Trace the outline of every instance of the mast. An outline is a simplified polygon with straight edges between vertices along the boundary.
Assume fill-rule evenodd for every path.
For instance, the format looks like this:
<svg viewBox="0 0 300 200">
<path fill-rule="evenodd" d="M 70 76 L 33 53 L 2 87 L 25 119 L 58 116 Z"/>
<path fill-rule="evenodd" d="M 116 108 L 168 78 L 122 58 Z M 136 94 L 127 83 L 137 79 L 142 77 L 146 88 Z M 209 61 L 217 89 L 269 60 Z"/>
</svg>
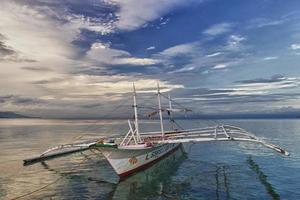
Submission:
<svg viewBox="0 0 300 200">
<path fill-rule="evenodd" d="M 135 126 L 137 138 L 140 143 L 139 127 L 138 120 L 137 104 L 136 97 L 136 92 L 135 85 L 133 82 L 133 97 L 134 105 L 133 103 L 134 111 Z"/>
<path fill-rule="evenodd" d="M 172 104 L 170 94 L 168 94 L 169 108 L 169 113 L 170 117 L 169 115 L 170 119 L 170 120 L 172 124 L 172 129 L 175 130 L 173 117 L 172 110 Z"/>
<path fill-rule="evenodd" d="M 162 137 L 164 140 L 164 133 L 163 120 L 162 113 L 161 102 L 160 91 L 159 84 L 157 81 L 157 93 L 158 101 L 159 111 L 160 119 L 161 131 Z"/>
</svg>

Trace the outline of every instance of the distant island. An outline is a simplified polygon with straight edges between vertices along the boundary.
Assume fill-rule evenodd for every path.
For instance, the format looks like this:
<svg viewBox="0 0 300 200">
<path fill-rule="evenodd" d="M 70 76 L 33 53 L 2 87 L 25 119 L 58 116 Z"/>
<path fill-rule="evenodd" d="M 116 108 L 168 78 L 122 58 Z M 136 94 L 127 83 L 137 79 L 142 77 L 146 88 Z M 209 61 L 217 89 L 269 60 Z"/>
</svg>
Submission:
<svg viewBox="0 0 300 200">
<path fill-rule="evenodd" d="M 210 119 L 214 120 L 223 119 L 295 119 L 295 118 L 299 120 L 300 116 L 299 112 L 290 113 L 286 112 L 282 112 L 284 113 L 261 113 L 253 114 L 255 113 L 239 114 L 211 114 L 195 115 L 183 116 L 185 115 L 175 117 L 175 119 L 201 119 L 206 120 L 206 119 L 210 120 Z M 26 118 L 31 119 L 29 118 L 50 119 L 75 120 L 102 120 L 100 119 L 107 120 L 115 120 L 128 119 L 128 117 L 105 117 L 101 116 L 89 117 L 86 116 L 82 117 L 79 116 L 75 117 L 36 117 L 19 114 L 16 113 L 11 111 L 6 111 L 8 112 L 0 112 L 0 119 L 3 118 L 7 118 L 11 119 L 18 118 Z M 142 116 L 141 115 L 140 119 L 149 119 L 149 118 Z M 160 119 L 157 117 L 155 117 L 151 119 Z"/>
<path fill-rule="evenodd" d="M 33 117 L 27 116 L 15 113 L 16 112 L 0 112 L 0 118 L 35 118 Z"/>
</svg>

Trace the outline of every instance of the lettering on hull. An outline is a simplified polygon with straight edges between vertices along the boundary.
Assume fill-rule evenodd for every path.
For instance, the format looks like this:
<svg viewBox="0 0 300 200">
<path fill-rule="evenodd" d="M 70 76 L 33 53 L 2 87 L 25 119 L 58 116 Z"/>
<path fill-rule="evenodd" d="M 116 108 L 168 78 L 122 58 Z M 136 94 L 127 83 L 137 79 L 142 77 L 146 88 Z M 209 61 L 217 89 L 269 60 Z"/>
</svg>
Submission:
<svg viewBox="0 0 300 200">
<path fill-rule="evenodd" d="M 158 157 L 166 152 L 175 146 L 175 144 L 171 144 L 169 145 L 164 145 L 156 150 L 151 152 L 147 154 L 145 160 L 148 160 L 154 158 L 158 158 Z"/>
</svg>

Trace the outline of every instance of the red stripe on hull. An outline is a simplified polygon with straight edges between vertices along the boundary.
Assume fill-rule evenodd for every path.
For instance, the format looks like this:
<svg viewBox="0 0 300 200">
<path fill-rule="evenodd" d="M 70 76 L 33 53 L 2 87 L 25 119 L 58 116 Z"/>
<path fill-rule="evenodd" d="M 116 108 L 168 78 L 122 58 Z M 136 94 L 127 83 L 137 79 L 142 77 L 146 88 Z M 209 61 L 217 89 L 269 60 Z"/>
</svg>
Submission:
<svg viewBox="0 0 300 200">
<path fill-rule="evenodd" d="M 182 144 L 179 144 L 179 145 L 170 151 L 160 157 L 159 157 L 156 159 L 150 162 L 136 168 L 118 175 L 120 177 L 120 181 L 123 180 L 129 176 L 134 174 L 134 173 L 138 172 L 142 170 L 144 170 L 150 167 L 159 161 L 168 156 L 174 152 L 181 147 L 182 147 Z"/>
</svg>

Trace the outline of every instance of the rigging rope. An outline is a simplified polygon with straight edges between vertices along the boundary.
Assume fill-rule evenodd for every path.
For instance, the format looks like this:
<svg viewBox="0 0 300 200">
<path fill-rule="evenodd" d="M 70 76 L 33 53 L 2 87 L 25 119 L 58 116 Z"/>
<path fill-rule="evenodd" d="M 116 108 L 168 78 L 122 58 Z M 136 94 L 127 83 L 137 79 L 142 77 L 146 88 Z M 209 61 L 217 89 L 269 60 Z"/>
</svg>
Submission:
<svg viewBox="0 0 300 200">
<path fill-rule="evenodd" d="M 73 141 L 74 143 L 74 141 L 79 139 L 85 135 L 86 135 L 87 132 L 92 130 L 94 129 L 90 129 L 92 126 L 93 125 L 97 124 L 99 120 L 96 121 L 90 124 L 89 125 L 86 129 L 84 129 L 82 133 L 81 134 L 81 135 L 75 137 Z M 114 112 L 122 107 L 126 107 L 124 106 L 128 107 L 129 106 L 124 104 L 128 103 L 129 99 L 126 99 L 126 100 L 122 102 L 122 103 L 115 107 L 109 112 L 107 113 L 114 113 Z M 111 132 L 114 128 L 114 126 L 111 127 L 111 128 L 107 130 L 107 132 Z M 97 130 L 98 128 L 97 126 L 94 130 Z"/>
<path fill-rule="evenodd" d="M 48 184 L 47 184 L 44 186 L 30 192 L 20 196 L 10 199 L 11 200 L 15 200 L 23 198 L 31 195 L 38 192 L 43 190 L 48 187 L 56 183 L 66 176 L 68 175 L 64 175 L 60 177 L 54 181 Z"/>
<path fill-rule="evenodd" d="M 15 200 L 24 198 L 33 194 L 41 191 L 58 182 L 62 179 L 68 176 L 69 175 L 71 175 L 71 173 L 65 173 L 67 174 L 61 173 L 60 174 L 61 176 L 53 181 L 39 188 L 37 188 L 37 189 L 24 194 L 10 199 L 11 200 Z M 86 158 L 84 159 L 70 170 L 71 171 L 79 168 L 87 159 Z M 42 161 L 42 165 L 46 165 L 45 164 L 45 163 L 43 164 L 43 163 Z"/>
</svg>

